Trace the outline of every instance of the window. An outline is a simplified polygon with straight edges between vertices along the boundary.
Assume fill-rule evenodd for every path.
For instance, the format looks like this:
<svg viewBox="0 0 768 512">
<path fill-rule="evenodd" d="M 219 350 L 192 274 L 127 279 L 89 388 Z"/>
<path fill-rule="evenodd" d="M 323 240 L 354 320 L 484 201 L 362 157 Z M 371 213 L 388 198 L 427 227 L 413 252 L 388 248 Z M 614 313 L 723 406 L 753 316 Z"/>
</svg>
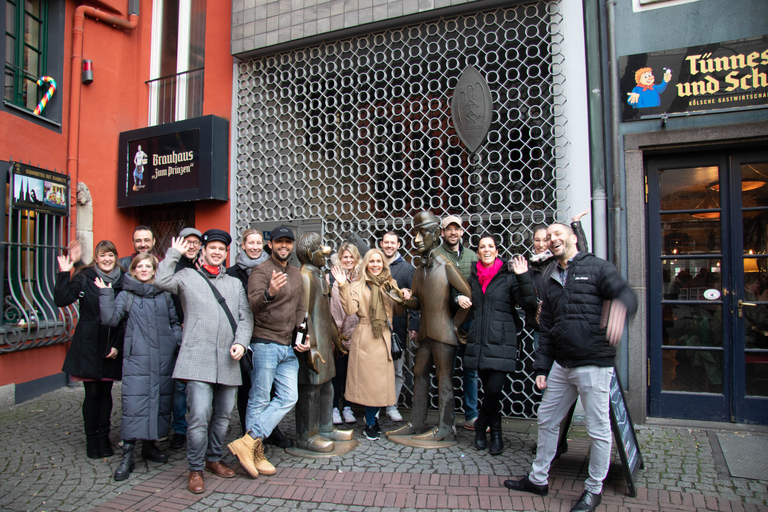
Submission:
<svg viewBox="0 0 768 512">
<path fill-rule="evenodd" d="M 48 6 L 46 0 L 6 0 L 5 88 L 4 99 L 13 104 L 33 111 L 47 87 L 38 87 L 37 79 L 46 74 L 46 59 Z"/>
<path fill-rule="evenodd" d="M 206 23 L 205 0 L 155 0 L 153 4 L 152 45 L 150 79 L 150 101 L 149 124 L 151 126 L 202 116 L 203 106 L 203 88 L 205 57 L 205 29 Z"/>
</svg>

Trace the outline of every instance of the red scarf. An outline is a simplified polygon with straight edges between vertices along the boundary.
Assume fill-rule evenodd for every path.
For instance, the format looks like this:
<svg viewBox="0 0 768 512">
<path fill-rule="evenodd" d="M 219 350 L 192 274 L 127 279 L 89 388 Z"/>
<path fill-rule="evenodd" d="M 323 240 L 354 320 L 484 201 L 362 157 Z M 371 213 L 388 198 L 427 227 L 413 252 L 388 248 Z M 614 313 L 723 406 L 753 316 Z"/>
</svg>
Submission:
<svg viewBox="0 0 768 512">
<path fill-rule="evenodd" d="M 221 266 L 220 268 L 219 266 L 214 267 L 204 263 L 203 262 L 202 266 L 206 271 L 215 276 L 219 275 Z"/>
<path fill-rule="evenodd" d="M 488 285 L 492 279 L 499 271 L 503 265 L 502 259 L 497 258 L 490 267 L 485 267 L 480 260 L 477 262 L 476 267 L 478 279 L 481 285 L 483 293 L 485 293 Z"/>
</svg>

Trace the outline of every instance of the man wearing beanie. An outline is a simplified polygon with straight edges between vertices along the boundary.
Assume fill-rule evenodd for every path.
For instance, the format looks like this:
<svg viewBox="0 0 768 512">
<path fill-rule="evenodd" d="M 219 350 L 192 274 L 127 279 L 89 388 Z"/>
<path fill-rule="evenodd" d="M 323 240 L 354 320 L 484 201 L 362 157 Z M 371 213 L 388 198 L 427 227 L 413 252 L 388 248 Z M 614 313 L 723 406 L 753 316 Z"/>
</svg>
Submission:
<svg viewBox="0 0 768 512">
<path fill-rule="evenodd" d="M 237 389 L 241 382 L 239 360 L 246 352 L 253 326 L 253 319 L 241 281 L 226 274 L 224 265 L 231 240 L 230 234 L 222 230 L 212 229 L 202 234 L 202 269 L 185 268 L 175 273 L 176 264 L 189 247 L 189 242 L 183 238 L 174 238 L 164 260 L 159 264 L 154 284 L 159 288 L 179 296 L 185 313 L 182 342 L 173 377 L 187 381 L 187 403 L 189 411 L 187 438 L 187 454 L 189 469 L 188 490 L 193 493 L 204 492 L 203 470 L 206 469 L 221 477 L 232 478 L 236 473 L 221 462 L 221 456 Z M 223 299 L 220 304 L 217 300 L 214 288 Z M 230 314 L 235 323 L 234 328 L 230 320 Z"/>
<path fill-rule="evenodd" d="M 294 344 L 294 331 L 302 322 L 307 309 L 303 292 L 303 283 L 300 270 L 289 264 L 295 238 L 291 229 L 281 226 L 271 231 L 268 245 L 271 251 L 271 258 L 253 269 L 249 277 L 248 288 L 248 299 L 254 315 L 253 337 L 251 343 L 254 370 L 251 375 L 251 386 L 246 415 L 246 434 L 228 445 L 229 450 L 252 477 L 275 474 L 276 470 L 264 455 L 262 443 L 298 401 L 298 380 L 299 362 L 294 351 L 303 352 L 309 350 L 309 337 L 300 345 Z M 270 392 L 274 384 L 275 396 L 270 399 Z"/>
</svg>

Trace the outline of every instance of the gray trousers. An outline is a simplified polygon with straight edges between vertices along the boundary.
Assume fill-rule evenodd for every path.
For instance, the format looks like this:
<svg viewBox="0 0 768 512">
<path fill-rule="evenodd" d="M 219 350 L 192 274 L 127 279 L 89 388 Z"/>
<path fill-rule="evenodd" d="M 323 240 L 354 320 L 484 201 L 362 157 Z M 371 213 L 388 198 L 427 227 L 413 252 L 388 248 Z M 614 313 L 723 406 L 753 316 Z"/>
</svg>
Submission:
<svg viewBox="0 0 768 512">
<path fill-rule="evenodd" d="M 223 443 L 226 435 L 235 401 L 235 397 L 238 387 L 190 380 L 187 384 L 187 404 L 189 412 L 187 434 L 187 454 L 189 469 L 195 471 L 204 471 L 205 458 L 214 463 L 222 458 Z"/>
<path fill-rule="evenodd" d="M 538 440 L 537 455 L 532 465 L 532 470 L 529 476 L 530 481 L 538 485 L 544 485 L 548 483 L 549 470 L 557 449 L 561 422 L 577 398 L 581 398 L 585 413 L 586 430 L 592 440 L 589 468 L 589 476 L 585 482 L 584 489 L 594 493 L 600 493 L 609 468 L 612 444 L 612 437 L 609 412 L 610 395 L 609 390 L 613 368 L 592 366 L 564 368 L 555 361 L 547 378 L 547 383 L 538 412 Z"/>
</svg>

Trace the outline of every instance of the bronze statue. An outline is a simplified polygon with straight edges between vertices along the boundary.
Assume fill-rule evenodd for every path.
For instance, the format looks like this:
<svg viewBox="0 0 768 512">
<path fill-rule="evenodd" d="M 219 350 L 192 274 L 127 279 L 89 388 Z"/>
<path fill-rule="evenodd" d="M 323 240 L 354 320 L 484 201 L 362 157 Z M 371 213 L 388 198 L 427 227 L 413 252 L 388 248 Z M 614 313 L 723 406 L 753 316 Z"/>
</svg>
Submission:
<svg viewBox="0 0 768 512">
<path fill-rule="evenodd" d="M 330 253 L 330 248 L 322 245 L 320 235 L 314 231 L 301 236 L 297 244 L 296 254 L 302 264 L 301 273 L 308 317 L 307 323 L 310 346 L 310 351 L 299 355 L 299 371 L 298 380 L 299 396 L 295 411 L 296 421 L 297 447 L 311 452 L 326 453 L 335 451 L 334 441 L 348 441 L 352 439 L 353 430 L 335 430 L 332 420 L 332 410 L 333 390 L 331 381 L 335 374 L 333 351 L 334 347 L 343 353 L 347 352 L 341 342 L 336 324 L 331 316 L 330 307 L 330 288 L 321 269 Z"/>
<path fill-rule="evenodd" d="M 400 429 L 386 433 L 392 436 L 409 436 L 415 434 L 411 439 L 417 442 L 454 441 L 456 435 L 454 430 L 453 373 L 456 350 L 459 343 L 456 328 L 464 321 L 466 310 L 459 309 L 455 316 L 451 315 L 452 287 L 460 294 L 471 298 L 471 287 L 454 264 L 434 250 L 440 245 L 440 222 L 431 212 L 423 211 L 414 216 L 413 227 L 417 232 L 415 239 L 416 249 L 422 259 L 414 272 L 412 297 L 408 300 L 392 296 L 395 300 L 410 309 L 419 309 L 421 318 L 417 340 L 418 344 L 413 371 L 415 380 L 413 409 L 411 422 Z M 435 429 L 427 430 L 425 423 L 428 405 L 429 375 L 433 363 L 438 381 L 439 395 L 439 422 Z"/>
</svg>

